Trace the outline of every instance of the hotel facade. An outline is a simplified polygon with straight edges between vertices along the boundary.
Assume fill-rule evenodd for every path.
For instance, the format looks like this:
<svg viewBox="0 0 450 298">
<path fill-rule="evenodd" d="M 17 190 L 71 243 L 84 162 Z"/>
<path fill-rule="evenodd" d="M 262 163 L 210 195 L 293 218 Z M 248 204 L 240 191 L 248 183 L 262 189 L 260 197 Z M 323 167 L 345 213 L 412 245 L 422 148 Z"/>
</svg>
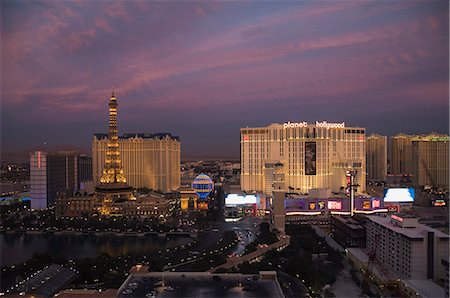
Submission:
<svg viewBox="0 0 450 298">
<path fill-rule="evenodd" d="M 366 158 L 367 176 L 367 180 L 372 181 L 385 181 L 387 173 L 387 137 L 375 134 L 372 134 L 366 138 Z"/>
<path fill-rule="evenodd" d="M 396 136 L 391 137 L 391 170 L 392 174 L 412 174 L 413 185 L 422 186 L 431 186 L 449 188 L 449 136 L 440 134 L 418 135 L 409 135 L 401 134 Z"/>
<path fill-rule="evenodd" d="M 272 188 L 273 178 L 273 164 L 280 161 L 284 167 L 286 191 L 292 191 L 307 193 L 313 188 L 329 188 L 333 191 L 339 191 L 347 187 L 346 171 L 354 169 L 357 173 L 355 183 L 359 185 L 357 190 L 360 192 L 365 190 L 366 179 L 365 136 L 365 128 L 355 127 L 346 127 L 344 122 L 337 123 L 319 122 L 314 123 L 301 122 L 297 123 L 271 124 L 266 127 L 240 128 L 241 162 L 241 191 L 255 191 L 268 192 Z"/>
<path fill-rule="evenodd" d="M 144 187 L 165 192 L 169 192 L 174 191 L 180 187 L 180 139 L 169 134 L 161 133 L 163 134 L 124 134 L 118 138 L 120 156 L 123 169 L 126 174 L 128 184 L 134 188 L 142 188 Z M 105 160 L 108 143 L 108 134 L 95 134 L 92 144 L 92 154 L 93 174 L 94 184 L 97 185 L 100 181 Z"/>
</svg>

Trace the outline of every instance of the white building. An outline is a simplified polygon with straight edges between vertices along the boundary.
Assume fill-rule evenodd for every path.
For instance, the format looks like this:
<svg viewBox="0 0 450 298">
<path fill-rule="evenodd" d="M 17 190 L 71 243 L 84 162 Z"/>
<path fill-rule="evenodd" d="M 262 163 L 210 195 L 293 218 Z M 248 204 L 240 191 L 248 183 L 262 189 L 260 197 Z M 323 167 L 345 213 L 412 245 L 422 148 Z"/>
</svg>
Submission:
<svg viewBox="0 0 450 298">
<path fill-rule="evenodd" d="M 367 236 L 367 251 L 376 251 L 376 261 L 384 269 L 383 271 L 393 274 L 397 278 L 404 280 L 427 279 L 441 279 L 445 277 L 445 273 L 444 266 L 441 265 L 441 260 L 448 256 L 449 242 L 449 235 L 442 232 L 419 223 L 417 218 L 406 215 L 397 214 L 390 217 L 372 216 L 366 216 L 369 220 L 366 226 Z"/>
<path fill-rule="evenodd" d="M 304 122 L 296 123 L 272 124 L 266 127 L 246 128 L 240 128 L 241 156 L 241 191 L 261 191 L 266 193 L 271 189 L 270 184 L 273 178 L 273 164 L 279 162 L 284 163 L 286 189 L 306 193 L 312 188 L 330 188 L 334 191 L 339 191 L 341 187 L 347 187 L 346 176 L 346 171 L 353 168 L 358 172 L 355 181 L 359 186 L 358 191 L 364 191 L 366 182 L 365 137 L 365 128 L 353 127 L 346 127 L 344 123 L 328 123 L 324 121 L 311 124 Z"/>
</svg>

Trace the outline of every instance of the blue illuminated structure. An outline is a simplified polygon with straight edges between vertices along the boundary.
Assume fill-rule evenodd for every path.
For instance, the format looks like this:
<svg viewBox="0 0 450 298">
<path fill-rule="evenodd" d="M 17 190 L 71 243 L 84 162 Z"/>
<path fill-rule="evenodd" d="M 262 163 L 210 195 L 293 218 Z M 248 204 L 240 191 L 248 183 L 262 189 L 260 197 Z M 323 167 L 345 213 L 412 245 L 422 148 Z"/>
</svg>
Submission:
<svg viewBox="0 0 450 298">
<path fill-rule="evenodd" d="M 201 174 L 195 178 L 192 184 L 192 187 L 196 192 L 200 199 L 200 200 L 204 200 L 213 189 L 214 185 L 214 184 L 210 177 L 204 174 Z"/>
</svg>

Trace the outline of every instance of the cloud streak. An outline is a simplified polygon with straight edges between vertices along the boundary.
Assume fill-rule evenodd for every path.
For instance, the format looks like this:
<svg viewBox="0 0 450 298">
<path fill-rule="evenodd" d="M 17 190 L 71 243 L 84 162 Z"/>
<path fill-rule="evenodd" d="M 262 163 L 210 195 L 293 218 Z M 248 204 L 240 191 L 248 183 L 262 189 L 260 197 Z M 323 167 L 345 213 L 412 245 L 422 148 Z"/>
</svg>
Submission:
<svg viewBox="0 0 450 298">
<path fill-rule="evenodd" d="M 112 88 L 116 88 L 120 99 L 120 117 L 124 118 L 123 128 L 137 130 L 170 129 L 181 136 L 188 149 L 184 154 L 189 155 L 202 148 L 206 155 L 238 155 L 238 143 L 225 149 L 196 140 L 194 128 L 208 125 L 212 128 L 204 133 L 207 140 L 216 137 L 215 130 L 223 131 L 226 136 L 237 134 L 239 127 L 252 124 L 263 125 L 291 116 L 292 111 L 308 107 L 308 115 L 315 115 L 321 119 L 336 118 L 335 111 L 342 111 L 342 117 L 351 117 L 341 106 L 351 104 L 354 114 L 371 116 L 361 103 L 375 104 L 380 113 L 407 106 L 411 115 L 417 115 L 425 102 L 440 109 L 448 104 L 448 3 L 415 1 L 390 3 L 377 1 L 302 2 L 183 2 L 179 3 L 139 1 L 125 2 L 47 1 L 25 2 L 3 1 L 2 6 L 2 111 L 8 121 L 2 125 L 2 143 L 7 151 L 30 147 L 40 138 L 39 133 L 30 133 L 36 122 L 42 121 L 42 130 L 51 133 L 55 125 L 70 128 L 76 123 L 92 122 L 92 129 L 77 131 L 72 138 L 88 148 L 93 129 L 105 127 L 106 101 Z M 409 129 L 447 130 L 439 120 Z M 380 122 L 364 123 L 380 133 L 392 131 Z M 11 142 L 13 134 L 25 135 L 22 141 Z M 223 128 L 213 120 L 231 124 Z M 398 131 L 406 131 L 402 122 L 398 123 Z M 246 117 L 256 110 L 261 117 L 259 123 L 257 115 Z M 186 124 L 186 114 L 193 115 Z M 164 116 L 171 115 L 170 125 Z M 297 117 L 302 120 L 303 115 L 300 111 Z M 54 130 L 56 140 L 60 131 Z M 214 117 L 204 117 L 213 113 Z"/>
</svg>

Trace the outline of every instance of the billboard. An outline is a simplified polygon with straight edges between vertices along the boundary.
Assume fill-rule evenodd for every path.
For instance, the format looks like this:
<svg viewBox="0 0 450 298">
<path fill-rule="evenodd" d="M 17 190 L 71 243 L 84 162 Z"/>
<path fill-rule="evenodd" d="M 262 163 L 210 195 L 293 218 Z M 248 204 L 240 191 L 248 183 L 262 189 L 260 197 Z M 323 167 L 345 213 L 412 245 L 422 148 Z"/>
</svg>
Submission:
<svg viewBox="0 0 450 298">
<path fill-rule="evenodd" d="M 331 210 L 341 210 L 342 208 L 342 202 L 338 201 L 328 201 L 328 209 Z"/>
<path fill-rule="evenodd" d="M 432 205 L 435 207 L 442 207 L 446 206 L 446 204 L 445 200 L 439 199 L 438 199 L 434 201 L 433 200 Z"/>
<path fill-rule="evenodd" d="M 414 202 L 415 193 L 414 192 L 414 188 L 388 188 L 384 190 L 384 197 L 383 201 L 386 202 Z"/>
<path fill-rule="evenodd" d="M 316 175 L 316 142 L 305 142 L 305 175 Z"/>
<path fill-rule="evenodd" d="M 380 208 L 380 200 L 373 200 L 372 203 L 372 208 Z"/>
<path fill-rule="evenodd" d="M 371 202 L 370 200 L 367 200 L 363 201 L 363 209 L 371 209 L 372 205 L 371 207 Z"/>
<path fill-rule="evenodd" d="M 314 202 L 310 203 L 309 204 L 309 210 L 315 210 L 316 208 L 316 203 Z"/>
<path fill-rule="evenodd" d="M 400 206 L 398 205 L 389 205 L 388 207 L 387 205 L 388 212 L 394 212 L 398 213 L 400 209 Z"/>
<path fill-rule="evenodd" d="M 325 202 L 323 201 L 319 201 L 318 204 L 319 209 L 325 209 Z"/>
<path fill-rule="evenodd" d="M 259 200 L 257 196 L 253 195 L 244 195 L 246 196 L 234 194 L 229 194 L 225 199 L 225 205 L 236 205 L 255 204 L 259 204 Z"/>
</svg>

